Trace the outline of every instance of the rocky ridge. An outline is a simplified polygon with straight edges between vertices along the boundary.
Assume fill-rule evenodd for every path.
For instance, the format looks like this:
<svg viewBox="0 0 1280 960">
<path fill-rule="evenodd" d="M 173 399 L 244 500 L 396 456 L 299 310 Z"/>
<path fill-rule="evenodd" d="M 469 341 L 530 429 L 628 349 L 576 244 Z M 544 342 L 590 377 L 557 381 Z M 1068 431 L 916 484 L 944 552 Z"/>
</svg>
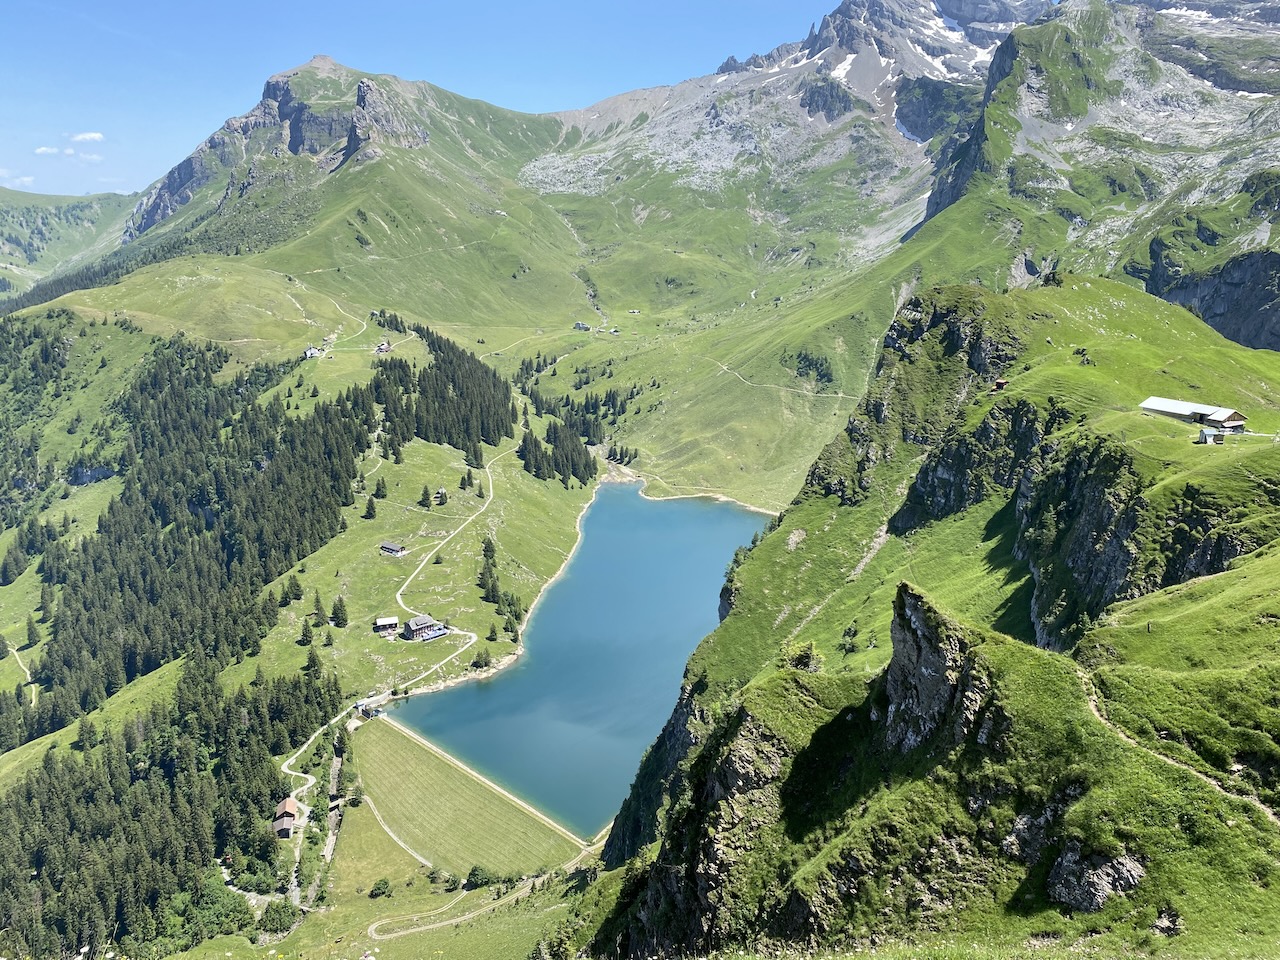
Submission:
<svg viewBox="0 0 1280 960">
<path fill-rule="evenodd" d="M 387 145 L 412 150 L 427 145 L 430 136 L 420 102 L 426 91 L 392 77 L 359 76 L 321 55 L 302 66 L 270 77 L 265 84 L 261 100 L 249 113 L 229 119 L 191 155 L 175 167 L 139 200 L 124 230 L 124 242 L 132 241 L 179 211 L 205 187 L 227 176 L 223 201 L 253 188 L 255 158 L 290 154 L 313 159 L 317 171 L 328 173 L 355 159 L 376 159 Z M 312 100 L 298 85 L 316 82 L 334 82 L 343 87 L 355 83 L 350 98 Z"/>
</svg>

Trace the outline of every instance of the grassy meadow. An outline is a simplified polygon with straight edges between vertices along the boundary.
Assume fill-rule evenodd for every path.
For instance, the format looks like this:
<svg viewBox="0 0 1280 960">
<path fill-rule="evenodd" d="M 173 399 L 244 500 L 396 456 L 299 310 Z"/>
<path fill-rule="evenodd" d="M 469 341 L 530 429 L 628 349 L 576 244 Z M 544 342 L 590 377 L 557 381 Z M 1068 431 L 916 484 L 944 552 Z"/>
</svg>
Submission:
<svg viewBox="0 0 1280 960">
<path fill-rule="evenodd" d="M 581 849 L 572 841 L 457 765 L 420 744 L 395 725 L 377 720 L 364 724 L 353 739 L 361 783 L 389 829 L 419 855 L 461 878 L 476 864 L 502 876 L 543 873 L 572 859 Z"/>
</svg>

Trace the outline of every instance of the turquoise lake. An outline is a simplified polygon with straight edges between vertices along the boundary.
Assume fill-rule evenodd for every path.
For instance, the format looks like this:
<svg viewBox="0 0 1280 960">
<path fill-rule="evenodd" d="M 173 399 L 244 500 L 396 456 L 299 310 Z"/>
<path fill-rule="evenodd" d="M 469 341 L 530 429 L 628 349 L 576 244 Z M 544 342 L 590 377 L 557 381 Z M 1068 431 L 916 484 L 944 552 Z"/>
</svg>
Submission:
<svg viewBox="0 0 1280 960">
<path fill-rule="evenodd" d="M 654 500 L 642 498 L 639 484 L 602 484 L 582 521 L 580 544 L 562 575 L 544 592 L 524 630 L 525 655 L 495 677 L 400 701 L 391 707 L 394 717 L 565 825 L 578 836 L 588 839 L 609 823 L 625 797 L 645 749 L 653 742 L 675 704 L 685 663 L 701 638 L 718 626 L 719 589 L 735 548 L 747 544 L 768 518 L 733 504 L 706 499 Z"/>
</svg>

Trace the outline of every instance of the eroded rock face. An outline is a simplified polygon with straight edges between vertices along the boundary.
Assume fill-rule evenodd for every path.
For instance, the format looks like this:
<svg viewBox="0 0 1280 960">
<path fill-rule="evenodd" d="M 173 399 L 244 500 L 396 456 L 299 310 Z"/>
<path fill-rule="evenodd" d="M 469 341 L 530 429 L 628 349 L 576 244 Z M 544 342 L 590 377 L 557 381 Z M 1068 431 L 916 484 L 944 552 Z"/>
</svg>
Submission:
<svg viewBox="0 0 1280 960">
<path fill-rule="evenodd" d="M 267 153 L 312 157 L 326 172 L 364 152 L 378 151 L 380 143 L 413 149 L 427 144 L 430 136 L 410 86 L 390 78 L 360 78 L 351 101 L 318 107 L 297 94 L 297 77 L 304 68 L 336 77 L 345 70 L 326 58 L 315 58 L 307 67 L 276 75 L 265 83 L 261 100 L 249 113 L 229 119 L 190 156 L 175 167 L 139 201 L 124 231 L 123 241 L 129 242 L 178 212 L 199 190 L 216 179 L 228 177 L 229 168 Z M 253 166 L 240 186 L 241 195 L 253 186 Z"/>
<path fill-rule="evenodd" d="M 1101 910 L 1111 896 L 1135 889 L 1145 874 L 1145 870 L 1135 858 L 1126 854 L 1115 858 L 1107 858 L 1097 855 L 1083 856 L 1078 842 L 1068 842 L 1052 868 L 1048 884 L 1048 894 L 1053 901 L 1076 911 L 1095 912 Z"/>
<path fill-rule="evenodd" d="M 989 690 L 989 682 L 975 670 L 968 639 L 962 629 L 934 610 L 913 587 L 902 583 L 895 599 L 891 633 L 894 653 L 886 674 L 886 689 L 889 702 L 884 736 L 890 748 L 903 752 L 912 750 L 942 731 L 951 743 L 959 743 L 973 729 Z"/>
<path fill-rule="evenodd" d="M 1280 351 L 1280 254 L 1269 249 L 1240 255 L 1205 275 L 1173 276 L 1154 269 L 1148 284 L 1149 291 L 1171 302 L 1185 306 L 1203 318 L 1208 324 L 1228 338 L 1249 347 Z"/>
<path fill-rule="evenodd" d="M 732 941 L 734 926 L 743 920 L 734 914 L 743 907 L 734 901 L 734 886 L 740 862 L 755 853 L 756 840 L 778 824 L 781 805 L 780 790 L 785 768 L 792 758 L 786 744 L 742 708 L 733 719 L 722 743 L 715 746 L 716 756 L 691 786 L 700 816 L 672 824 L 637 901 L 627 951 L 633 957 L 667 956 L 716 949 Z"/>
</svg>

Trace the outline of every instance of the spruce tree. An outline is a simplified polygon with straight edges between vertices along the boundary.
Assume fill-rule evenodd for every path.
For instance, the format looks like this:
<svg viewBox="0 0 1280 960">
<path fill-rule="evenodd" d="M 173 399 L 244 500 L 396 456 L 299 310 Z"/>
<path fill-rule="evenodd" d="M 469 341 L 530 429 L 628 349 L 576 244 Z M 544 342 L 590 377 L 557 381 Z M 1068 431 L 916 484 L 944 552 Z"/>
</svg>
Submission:
<svg viewBox="0 0 1280 960">
<path fill-rule="evenodd" d="M 375 499 L 369 496 L 363 516 L 364 519 L 372 519 L 376 518 L 376 508 Z"/>
<path fill-rule="evenodd" d="M 334 627 L 345 628 L 348 624 L 348 614 L 344 598 L 338 594 L 333 604 L 331 612 Z"/>
<path fill-rule="evenodd" d="M 47 623 L 53 618 L 53 591 L 52 586 L 46 582 L 41 585 L 41 599 L 40 603 L 41 615 L 41 619 Z"/>
<path fill-rule="evenodd" d="M 326 612 L 318 590 L 314 594 L 313 613 L 313 618 L 314 626 L 319 627 L 325 625 L 328 620 L 328 616 Z"/>
<path fill-rule="evenodd" d="M 419 505 L 429 510 L 431 507 L 434 498 L 429 484 L 424 484 L 421 496 L 418 502 Z"/>
<path fill-rule="evenodd" d="M 373 496 L 378 499 L 385 499 L 387 495 L 387 489 L 386 482 L 384 477 L 379 477 L 375 485 L 375 490 Z"/>
<path fill-rule="evenodd" d="M 314 637 L 312 626 L 310 620 L 304 620 L 301 634 L 298 643 L 304 646 L 309 646 L 312 644 Z"/>
</svg>

